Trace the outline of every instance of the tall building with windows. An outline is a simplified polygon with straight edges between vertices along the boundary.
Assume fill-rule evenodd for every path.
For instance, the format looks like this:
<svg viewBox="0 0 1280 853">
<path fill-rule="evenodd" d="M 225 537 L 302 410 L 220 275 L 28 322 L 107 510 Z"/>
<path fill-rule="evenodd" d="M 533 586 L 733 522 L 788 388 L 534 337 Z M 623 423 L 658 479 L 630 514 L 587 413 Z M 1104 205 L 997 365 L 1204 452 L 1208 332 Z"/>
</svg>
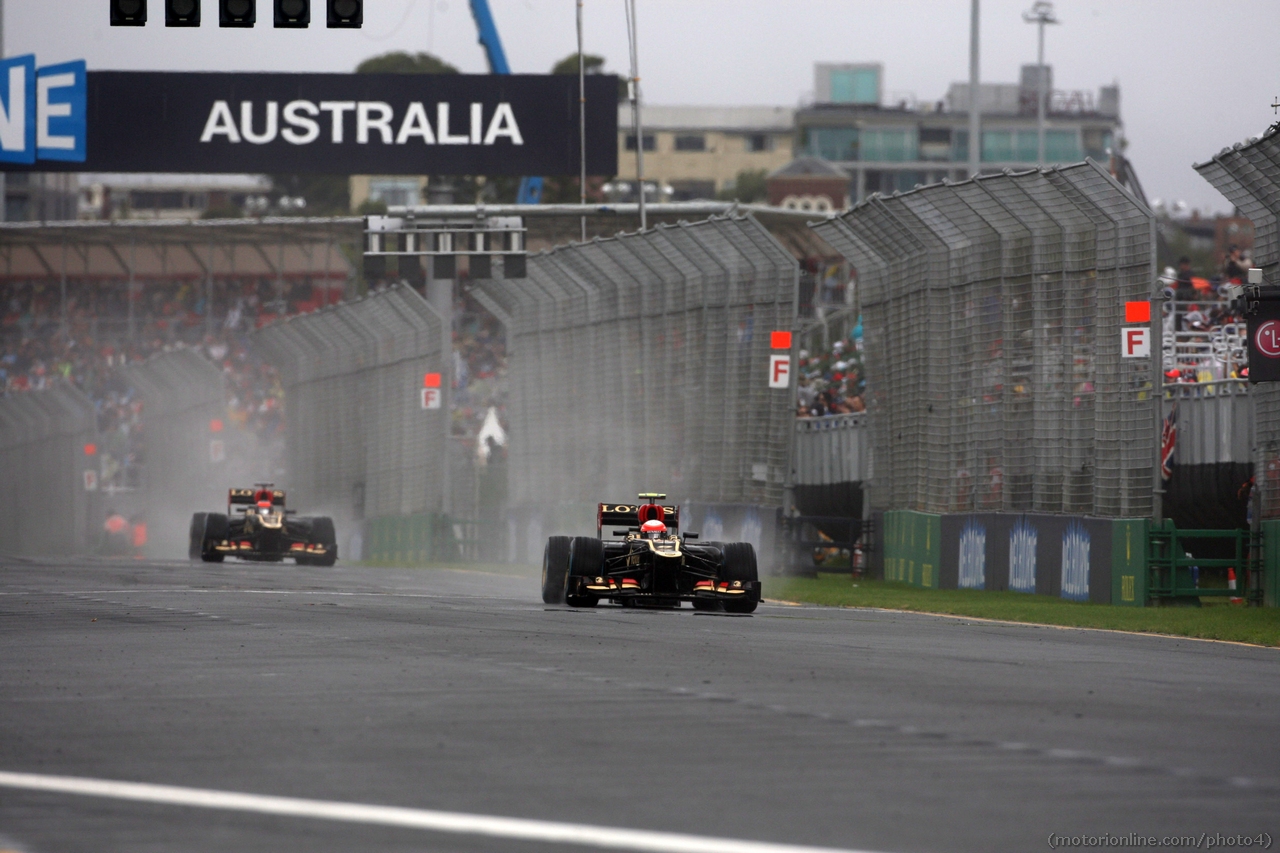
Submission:
<svg viewBox="0 0 1280 853">
<path fill-rule="evenodd" d="M 850 200 L 855 203 L 873 192 L 889 193 L 945 179 L 962 180 L 967 177 L 969 150 L 968 116 L 971 101 L 968 83 L 952 83 L 944 99 L 923 103 L 910 96 L 886 95 L 883 86 L 883 66 L 877 63 L 844 64 L 822 63 L 815 64 L 815 102 L 796 112 L 796 153 L 832 161 L 850 174 Z M 1045 74 L 1046 105 L 1045 165 L 1077 162 L 1088 156 L 1105 165 L 1121 127 L 1118 86 L 1104 86 L 1096 92 L 1054 90 L 1051 66 L 1024 65 L 1019 83 L 981 84 L 978 95 L 981 114 L 980 164 L 983 172 L 1032 168 L 1038 164 L 1037 73 Z"/>
</svg>

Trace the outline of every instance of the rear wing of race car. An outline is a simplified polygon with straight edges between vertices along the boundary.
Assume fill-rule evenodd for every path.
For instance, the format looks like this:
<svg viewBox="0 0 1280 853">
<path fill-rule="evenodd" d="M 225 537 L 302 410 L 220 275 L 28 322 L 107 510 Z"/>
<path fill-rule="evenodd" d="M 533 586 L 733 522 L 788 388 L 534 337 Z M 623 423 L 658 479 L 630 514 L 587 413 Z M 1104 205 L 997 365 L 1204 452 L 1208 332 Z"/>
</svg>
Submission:
<svg viewBox="0 0 1280 853">
<path fill-rule="evenodd" d="M 640 505 L 626 504 L 600 503 L 598 507 L 597 518 L 597 538 L 602 537 L 604 528 L 614 526 L 638 529 L 640 525 L 639 516 Z M 661 505 L 663 510 L 663 522 L 673 531 L 679 529 L 679 505 Z"/>
<path fill-rule="evenodd" d="M 228 505 L 251 505 L 255 503 L 254 496 L 257 490 L 253 489 L 241 489 L 231 488 L 228 494 Z M 285 506 L 286 494 L 284 490 L 272 489 L 272 506 Z"/>
</svg>

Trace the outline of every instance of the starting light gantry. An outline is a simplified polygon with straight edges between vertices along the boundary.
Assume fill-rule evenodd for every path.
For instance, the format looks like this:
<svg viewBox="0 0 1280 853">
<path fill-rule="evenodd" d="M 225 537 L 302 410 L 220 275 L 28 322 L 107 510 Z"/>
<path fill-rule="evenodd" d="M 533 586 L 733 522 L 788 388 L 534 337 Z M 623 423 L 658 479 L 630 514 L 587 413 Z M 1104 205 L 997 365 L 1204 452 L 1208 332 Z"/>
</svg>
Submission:
<svg viewBox="0 0 1280 853">
<path fill-rule="evenodd" d="M 214 0 L 218 6 L 218 21 L 220 27 L 252 28 L 257 23 L 257 0 Z M 270 0 L 274 8 L 274 27 L 279 28 L 307 28 L 311 22 L 311 0 Z M 326 22 L 328 28 L 361 28 L 363 21 L 363 0 L 323 0 L 327 8 Z M 170 27 L 201 27 L 201 0 L 163 0 L 165 9 L 165 26 Z M 110 0 L 110 26 L 145 26 L 147 22 L 148 0 Z"/>
</svg>

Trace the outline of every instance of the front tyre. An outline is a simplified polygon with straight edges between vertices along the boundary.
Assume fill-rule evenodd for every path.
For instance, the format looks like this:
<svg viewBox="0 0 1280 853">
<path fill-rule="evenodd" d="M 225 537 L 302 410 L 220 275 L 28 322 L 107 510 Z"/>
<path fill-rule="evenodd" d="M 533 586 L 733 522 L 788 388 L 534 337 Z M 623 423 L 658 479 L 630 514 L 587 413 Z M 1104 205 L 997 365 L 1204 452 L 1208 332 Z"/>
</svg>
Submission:
<svg viewBox="0 0 1280 853">
<path fill-rule="evenodd" d="M 570 550 L 569 569 L 566 578 L 565 603 L 573 607 L 595 607 L 600 599 L 596 596 L 584 594 L 580 595 L 568 593 L 568 589 L 574 585 L 573 578 L 595 578 L 600 571 L 603 561 L 603 542 L 595 537 L 574 537 L 571 543 Z"/>
<path fill-rule="evenodd" d="M 207 513 L 194 513 L 189 528 L 189 541 L 188 558 L 192 561 L 199 561 L 202 557 L 204 546 L 204 537 Z"/>
<path fill-rule="evenodd" d="M 549 538 L 544 550 L 542 569 L 542 601 L 547 604 L 564 604 L 564 592 L 569 563 L 571 538 L 566 536 L 554 536 Z"/>
<path fill-rule="evenodd" d="M 313 543 L 326 546 L 326 551 L 322 556 L 308 558 L 307 564 L 325 567 L 332 567 L 336 562 L 338 554 L 335 525 L 330 517 L 315 517 L 312 522 L 311 539 Z"/>
<path fill-rule="evenodd" d="M 227 515 L 220 513 L 207 513 L 205 517 L 201 546 L 200 558 L 205 562 L 223 562 L 224 554 L 216 550 L 216 544 L 229 537 L 229 521 Z"/>
<path fill-rule="evenodd" d="M 745 586 L 749 582 L 758 582 L 758 574 L 756 558 L 753 546 L 749 543 L 730 543 L 724 546 L 724 561 L 721 574 L 721 581 L 742 581 Z M 759 602 L 747 592 L 742 598 L 723 600 L 724 611 L 728 613 L 749 614 L 756 610 Z"/>
</svg>

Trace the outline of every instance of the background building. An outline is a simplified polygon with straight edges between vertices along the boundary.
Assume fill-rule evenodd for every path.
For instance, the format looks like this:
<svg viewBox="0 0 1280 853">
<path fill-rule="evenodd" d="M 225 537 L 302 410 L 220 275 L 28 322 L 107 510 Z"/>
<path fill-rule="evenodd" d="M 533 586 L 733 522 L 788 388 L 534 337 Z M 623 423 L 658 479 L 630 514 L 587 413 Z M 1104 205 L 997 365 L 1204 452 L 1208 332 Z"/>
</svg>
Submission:
<svg viewBox="0 0 1280 853">
<path fill-rule="evenodd" d="M 233 218 L 254 212 L 255 201 L 265 209 L 266 198 L 272 191 L 271 178 L 262 175 L 210 174 L 83 173 L 69 176 L 78 180 L 79 208 L 66 218 L 98 219 L 197 219 L 208 216 Z"/>
<path fill-rule="evenodd" d="M 843 168 L 821 158 L 801 156 L 767 176 L 767 200 L 770 205 L 805 211 L 836 211 L 849 207 L 849 174 Z"/>
<path fill-rule="evenodd" d="M 793 157 L 794 109 L 782 107 L 642 106 L 645 180 L 657 185 L 662 202 L 714 198 L 718 192 L 734 189 L 740 173 L 768 173 L 788 163 Z M 636 178 L 635 140 L 630 106 L 619 105 L 619 182 L 634 182 Z M 618 194 L 618 201 L 636 195 L 633 185 L 629 191 Z"/>
<path fill-rule="evenodd" d="M 815 64 L 815 103 L 796 112 L 796 151 L 836 163 L 851 174 L 850 200 L 855 203 L 873 192 L 906 191 L 917 185 L 966 178 L 969 153 L 968 114 L 971 101 L 968 83 L 952 83 L 944 99 L 934 102 L 919 102 L 911 96 L 884 98 L 881 64 L 820 64 Z M 1051 66 L 1045 66 L 1047 98 L 1045 144 L 1045 165 L 1072 163 L 1090 157 L 1106 165 L 1121 127 L 1118 86 L 1103 86 L 1098 92 L 1053 90 Z M 1019 84 L 981 84 L 979 91 L 982 125 L 980 158 L 984 174 L 1036 166 L 1038 150 L 1036 95 L 1038 65 L 1023 66 Z"/>
<path fill-rule="evenodd" d="M 11 172 L 6 174 L 3 184 L 4 217 L 5 221 L 58 221 L 76 218 L 77 196 L 76 174 L 67 173 Z"/>
</svg>

